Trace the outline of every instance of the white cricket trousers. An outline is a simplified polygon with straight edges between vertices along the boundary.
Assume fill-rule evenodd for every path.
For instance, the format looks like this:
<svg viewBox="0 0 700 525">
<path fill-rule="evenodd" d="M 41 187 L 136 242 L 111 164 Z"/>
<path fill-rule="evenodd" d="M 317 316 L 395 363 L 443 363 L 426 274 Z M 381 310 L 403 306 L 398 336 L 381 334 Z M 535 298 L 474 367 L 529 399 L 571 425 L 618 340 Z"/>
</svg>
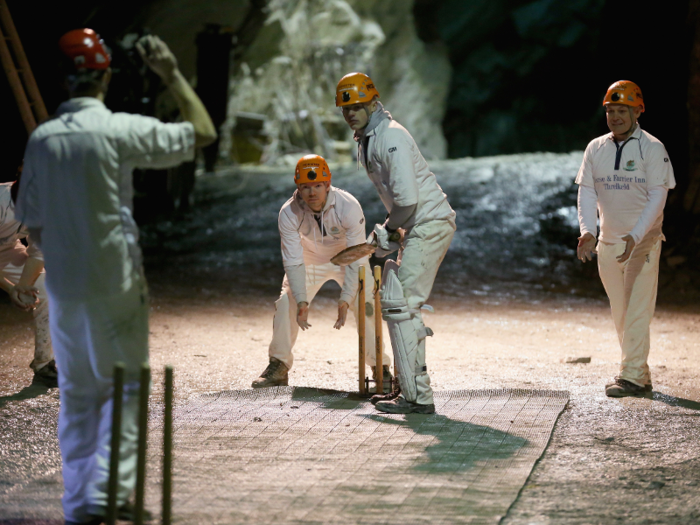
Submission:
<svg viewBox="0 0 700 525">
<path fill-rule="evenodd" d="M 297 304 L 291 292 L 286 274 L 283 281 L 281 296 L 275 303 L 276 310 L 273 321 L 273 337 L 269 347 L 269 356 L 278 359 L 291 369 L 293 362 L 293 355 L 292 350 L 298 336 L 299 328 L 297 321 Z M 342 288 L 344 282 L 345 268 L 330 263 L 319 265 L 305 264 L 307 297 L 309 305 L 324 283 L 334 279 Z M 368 346 L 371 350 L 366 352 L 366 363 L 370 366 L 374 366 L 376 361 L 373 342 L 375 337 L 375 318 L 374 305 L 371 292 L 373 288 L 373 279 L 368 257 L 359 261 L 365 268 L 366 283 L 367 283 L 364 312 L 366 316 L 365 323 L 365 335 Z M 349 307 L 357 323 L 359 294 L 358 293 Z M 383 347 L 383 364 L 388 366 L 392 362 Z"/>
<path fill-rule="evenodd" d="M 625 243 L 607 244 L 599 242 L 597 247 L 599 273 L 610 302 L 613 320 L 617 331 L 622 353 L 619 377 L 640 386 L 652 383 L 647 361 L 650 347 L 650 323 L 654 313 L 657 294 L 661 239 L 644 240 L 635 247 L 630 258 L 622 264 L 615 259 L 625 251 Z"/>
<path fill-rule="evenodd" d="M 112 409 L 113 371 L 114 364 L 119 361 L 125 364 L 125 390 L 123 402 L 119 474 L 118 505 L 125 504 L 135 485 L 138 405 L 139 389 L 138 381 L 140 365 L 148 360 L 148 305 L 146 285 L 142 277 L 135 277 L 130 290 L 118 295 L 87 301 L 69 301 L 52 298 L 50 302 L 50 322 L 56 360 L 59 371 L 60 407 L 58 426 L 59 442 L 63 463 L 64 494 L 62 499 L 65 519 L 79 522 L 87 520 L 89 515 L 103 512 L 107 503 Z"/>
<path fill-rule="evenodd" d="M 45 366 L 54 359 L 49 326 L 49 315 L 48 298 L 45 286 L 45 272 L 42 272 L 34 285 L 39 291 L 38 297 L 40 302 L 32 312 L 33 319 L 32 326 L 35 338 L 34 357 L 30 365 L 33 370 L 38 370 Z M 0 269 L 0 278 L 5 278 L 14 285 L 17 285 L 21 277 L 24 265 L 16 266 L 11 263 Z"/>
<path fill-rule="evenodd" d="M 414 325 L 418 331 L 424 326 L 420 309 L 425 304 L 429 297 L 439 268 L 453 239 L 456 228 L 452 222 L 444 220 L 434 220 L 415 226 L 407 236 L 397 259 L 399 265 L 398 278 L 402 285 L 404 296 L 410 309 L 416 311 L 413 318 Z M 433 404 L 433 394 L 430 385 L 430 378 L 427 371 L 416 377 L 417 400 L 408 400 L 421 404 Z M 425 338 L 419 342 L 416 366 L 421 367 L 426 366 L 425 359 Z"/>
</svg>

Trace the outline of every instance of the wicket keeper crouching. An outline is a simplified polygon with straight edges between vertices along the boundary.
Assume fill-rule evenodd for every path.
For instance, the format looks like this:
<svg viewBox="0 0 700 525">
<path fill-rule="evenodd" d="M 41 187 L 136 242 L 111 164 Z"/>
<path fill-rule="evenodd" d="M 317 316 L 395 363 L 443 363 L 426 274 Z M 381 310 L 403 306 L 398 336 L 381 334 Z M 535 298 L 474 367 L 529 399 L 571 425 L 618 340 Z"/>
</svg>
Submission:
<svg viewBox="0 0 700 525">
<path fill-rule="evenodd" d="M 309 305 L 323 284 L 330 280 L 336 281 L 342 288 L 338 304 L 338 317 L 334 327 L 339 330 L 345 323 L 348 309 L 352 310 L 356 320 L 358 315 L 366 315 L 365 336 L 367 341 L 374 341 L 374 313 L 372 304 L 358 305 L 358 272 L 360 265 L 365 266 L 367 275 L 371 274 L 367 256 L 347 266 L 337 266 L 330 262 L 331 258 L 343 249 L 365 242 L 365 218 L 359 202 L 348 192 L 331 186 L 331 173 L 324 158 L 317 155 L 308 155 L 299 159 L 295 172 L 296 192 L 281 208 L 278 221 L 285 274 L 281 295 L 275 304 L 276 310 L 273 321 L 273 337 L 269 347 L 269 364 L 261 376 L 252 383 L 253 388 L 288 385 L 288 373 L 293 363 L 292 349 L 296 341 L 299 327 L 304 331 L 312 326 L 308 322 Z M 385 385 L 390 384 L 391 376 L 388 365 L 384 365 L 382 378 Z M 371 352 L 366 358 L 376 380 L 375 356 Z M 383 362 L 389 363 L 389 356 L 384 353 Z"/>
</svg>

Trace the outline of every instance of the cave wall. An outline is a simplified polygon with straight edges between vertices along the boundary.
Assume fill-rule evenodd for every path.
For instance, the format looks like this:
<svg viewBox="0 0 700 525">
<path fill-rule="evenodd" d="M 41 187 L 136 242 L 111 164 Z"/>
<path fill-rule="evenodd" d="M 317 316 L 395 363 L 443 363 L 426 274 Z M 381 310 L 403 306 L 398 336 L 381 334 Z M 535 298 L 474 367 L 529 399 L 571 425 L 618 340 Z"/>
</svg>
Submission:
<svg viewBox="0 0 700 525">
<path fill-rule="evenodd" d="M 403 0 L 274 0 L 269 3 L 269 14 L 265 24 L 252 46 L 241 56 L 240 63 L 235 65 L 230 87 L 229 120 L 224 130 L 225 137 L 235 130 L 240 112 L 259 114 L 266 118 L 265 129 L 269 142 L 262 161 L 269 162 L 296 159 L 301 152 L 314 151 L 334 160 L 349 160 L 354 148 L 350 130 L 346 127 L 334 102 L 336 83 L 345 73 L 362 70 L 372 77 L 388 110 L 411 131 L 427 158 L 444 158 L 448 148 L 440 126 L 446 103 L 451 70 L 445 46 L 441 43 L 427 44 L 418 38 L 413 17 L 412 2 Z"/>
<path fill-rule="evenodd" d="M 684 0 L 655 4 L 653 9 L 606 0 L 415 0 L 415 10 L 421 38 L 428 42 L 439 42 L 447 46 L 453 71 L 443 128 L 448 144 L 448 157 L 479 156 L 541 151 L 564 152 L 583 149 L 592 138 L 607 132 L 601 102 L 607 87 L 616 80 L 627 79 L 637 82 L 644 92 L 648 110 L 640 120 L 641 126 L 665 142 L 682 180 L 687 170 L 687 88 L 689 48 L 687 19 L 688 1 Z"/>
<path fill-rule="evenodd" d="M 374 77 L 388 110 L 413 133 L 428 158 L 476 156 L 534 151 L 564 152 L 582 149 L 590 139 L 607 131 L 599 102 L 608 84 L 623 77 L 637 82 L 643 89 L 648 108 L 640 124 L 666 144 L 675 167 L 680 193 L 688 182 L 688 114 L 699 110 L 687 105 L 689 51 L 688 0 L 665 2 L 649 9 L 606 0 L 271 0 L 266 23 L 251 45 L 234 63 L 226 132 L 236 125 L 235 113 L 245 111 L 267 115 L 271 133 L 292 145 L 278 144 L 277 157 L 304 149 L 328 153 L 353 150 L 348 132 L 333 105 L 332 96 L 338 77 L 352 69 L 364 69 Z M 42 17 L 35 17 L 33 4 L 11 1 L 9 6 L 50 112 L 66 97 L 56 76 L 57 38 L 66 31 L 81 26 L 94 26 L 113 47 L 127 33 L 145 27 L 160 35 L 174 48 L 186 77 L 195 82 L 195 36 L 209 22 L 239 28 L 251 6 L 251 1 L 129 0 L 116 4 L 103 0 L 75 0 L 69 4 L 50 3 L 43 7 Z M 27 138 L 4 76 L 0 82 L 0 97 L 7 128 L 13 130 L 4 146 L 0 179 L 12 178 Z M 130 110 L 139 106 L 116 98 L 116 88 L 107 98 L 112 107 Z M 115 70 L 115 88 L 123 74 Z"/>
</svg>

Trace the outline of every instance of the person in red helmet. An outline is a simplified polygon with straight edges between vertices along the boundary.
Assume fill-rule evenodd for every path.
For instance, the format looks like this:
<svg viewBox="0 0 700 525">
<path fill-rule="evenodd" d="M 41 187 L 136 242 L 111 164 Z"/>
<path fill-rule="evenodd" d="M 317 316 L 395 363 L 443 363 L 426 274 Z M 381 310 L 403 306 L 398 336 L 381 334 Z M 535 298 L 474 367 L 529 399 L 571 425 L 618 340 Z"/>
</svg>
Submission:
<svg viewBox="0 0 700 525">
<path fill-rule="evenodd" d="M 344 249 L 365 242 L 365 218 L 359 202 L 348 192 L 331 185 L 331 172 L 324 158 L 317 155 L 307 155 L 298 160 L 294 178 L 297 188 L 293 195 L 281 208 L 278 221 L 285 274 L 280 297 L 276 303 L 273 324 L 273 337 L 269 347 L 269 364 L 260 377 L 251 383 L 253 388 L 288 385 L 288 373 L 293 363 L 292 350 L 297 338 L 299 328 L 305 330 L 311 327 L 308 321 L 310 303 L 324 283 L 334 280 L 342 287 L 338 303 L 338 316 L 334 328 L 343 328 L 349 309 L 355 317 L 366 314 L 365 337 L 367 341 L 374 341 L 374 314 L 372 304 L 358 305 L 358 271 L 361 264 L 366 268 L 366 276 L 371 274 L 368 256 L 346 266 L 336 266 L 330 259 Z M 384 385 L 390 385 L 392 377 L 388 365 L 383 365 L 382 376 Z M 379 376 L 374 365 L 375 355 L 370 351 L 366 357 L 375 379 Z M 384 353 L 383 362 L 388 363 L 390 358 Z"/>
<path fill-rule="evenodd" d="M 136 45 L 145 63 L 162 79 L 179 106 L 184 122 L 165 124 L 154 118 L 108 111 L 103 102 L 112 76 L 111 57 L 100 36 L 90 29 L 78 29 L 65 34 L 58 44 L 67 61 L 66 80 L 71 98 L 58 107 L 55 117 L 41 124 L 29 137 L 16 209 L 16 214 L 42 249 L 47 270 L 46 286 L 49 294 L 50 328 L 59 375 L 61 405 L 58 432 L 63 464 L 64 493 L 62 503 L 67 524 L 101 524 L 106 512 L 111 423 L 111 395 L 113 367 L 118 360 L 126 364 L 118 495 L 121 519 L 131 519 L 128 500 L 135 483 L 139 366 L 148 360 L 148 299 L 138 243 L 138 230 L 132 215 L 132 169 L 137 168 L 166 168 L 194 158 L 195 147 L 211 143 L 217 135 L 204 106 L 180 73 L 176 60 L 166 44 L 154 36 L 144 37 Z"/>
<path fill-rule="evenodd" d="M 665 147 L 659 140 L 640 128 L 638 120 L 646 108 L 640 88 L 633 82 L 622 80 L 612 84 L 607 91 L 603 101 L 609 133 L 591 141 L 585 151 L 583 161 L 576 179 L 578 186 L 578 211 L 581 236 L 578 241 L 577 256 L 583 262 L 590 261 L 597 252 L 599 273 L 610 302 L 611 310 L 622 353 L 620 372 L 613 382 L 606 385 L 605 394 L 610 397 L 643 396 L 653 391 L 648 362 L 650 343 L 649 326 L 655 310 L 661 242 L 665 239 L 662 231 L 663 213 L 668 191 L 676 186 L 674 172 Z M 598 216 L 600 220 L 600 235 L 596 236 Z"/>
</svg>

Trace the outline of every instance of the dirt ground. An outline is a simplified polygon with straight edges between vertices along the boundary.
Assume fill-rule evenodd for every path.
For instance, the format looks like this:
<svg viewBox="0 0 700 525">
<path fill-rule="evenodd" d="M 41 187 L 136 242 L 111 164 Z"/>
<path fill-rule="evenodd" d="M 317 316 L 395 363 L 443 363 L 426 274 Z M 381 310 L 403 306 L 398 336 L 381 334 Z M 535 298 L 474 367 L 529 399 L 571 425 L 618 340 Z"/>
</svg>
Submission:
<svg viewBox="0 0 700 525">
<path fill-rule="evenodd" d="M 543 293 L 522 298 L 492 290 L 465 297 L 436 296 L 431 302 L 437 313 L 425 316 L 435 335 L 428 343 L 428 364 L 435 389 L 523 388 L 569 390 L 572 400 L 556 426 L 551 443 L 503 523 L 516 525 L 553 524 L 663 523 L 676 524 L 700 523 L 700 478 L 699 439 L 700 392 L 696 380 L 700 362 L 700 317 L 696 308 L 660 305 L 652 327 L 652 349 L 650 361 L 655 387 L 652 399 L 606 399 L 603 384 L 615 375 L 620 353 L 605 299 Z M 154 396 L 160 397 L 163 365 L 174 364 L 178 402 L 205 392 L 247 388 L 266 366 L 275 296 L 270 291 L 239 299 L 240 295 L 192 284 L 167 282 L 152 275 L 151 352 L 155 378 Z M 357 339 L 352 322 L 339 332 L 334 330 L 336 289 L 324 289 L 312 305 L 310 330 L 301 334 L 295 350 L 295 365 L 290 375 L 290 384 L 352 391 L 357 389 Z M 18 404 L 24 401 L 16 394 L 30 383 L 31 337 L 28 317 L 5 302 L 0 303 L 0 400 Z M 566 364 L 566 359 L 590 358 L 590 363 Z M 32 399 L 55 398 L 56 391 L 43 392 Z"/>
<path fill-rule="evenodd" d="M 552 156 L 465 160 L 443 166 L 442 184 L 463 222 L 438 277 L 430 303 L 437 311 L 424 317 L 436 334 L 428 340 L 427 363 L 435 390 L 506 388 L 569 390 L 571 400 L 556 426 L 551 443 L 503 522 L 507 525 L 605 524 L 700 524 L 700 389 L 697 381 L 700 357 L 700 274 L 690 262 L 679 271 L 663 259 L 658 308 L 652 325 L 650 362 L 654 391 L 650 399 L 606 399 L 603 386 L 618 372 L 620 351 L 606 299 L 592 265 L 572 279 L 571 261 L 524 274 L 513 273 L 540 250 L 540 237 L 518 244 L 523 225 L 531 224 L 542 210 L 530 203 L 528 215 L 510 217 L 511 186 L 522 187 L 524 174 L 531 172 L 533 195 L 540 195 L 543 175 L 560 169 L 563 162 L 577 162 Z M 162 369 L 167 363 L 175 366 L 176 399 L 179 403 L 205 392 L 248 388 L 266 366 L 274 308 L 283 273 L 275 224 L 279 207 L 291 194 L 293 184 L 278 171 L 260 171 L 199 179 L 196 212 L 183 219 L 158 223 L 141 230 L 151 295 L 151 361 L 154 372 L 154 398 L 162 397 Z M 324 288 L 311 305 L 310 330 L 299 335 L 289 385 L 357 391 L 357 337 L 352 319 L 340 332 L 334 329 L 338 288 Z M 16 406 L 17 417 L 31 418 L 36 404 L 57 402 L 57 392 L 30 388 L 32 343 L 29 316 L 12 308 L 5 296 L 0 296 L 0 406 Z M 333 175 L 362 202 L 369 225 L 381 219 L 384 213 L 373 189 L 357 171 Z M 475 174 L 497 162 L 500 171 L 485 191 Z M 508 282 L 493 282 L 489 275 L 521 275 Z M 37 433 L 53 434 L 56 428 L 37 428 Z M 566 363 L 581 358 L 591 358 L 589 363 Z M 576 236 L 566 229 L 565 242 Z"/>
</svg>

